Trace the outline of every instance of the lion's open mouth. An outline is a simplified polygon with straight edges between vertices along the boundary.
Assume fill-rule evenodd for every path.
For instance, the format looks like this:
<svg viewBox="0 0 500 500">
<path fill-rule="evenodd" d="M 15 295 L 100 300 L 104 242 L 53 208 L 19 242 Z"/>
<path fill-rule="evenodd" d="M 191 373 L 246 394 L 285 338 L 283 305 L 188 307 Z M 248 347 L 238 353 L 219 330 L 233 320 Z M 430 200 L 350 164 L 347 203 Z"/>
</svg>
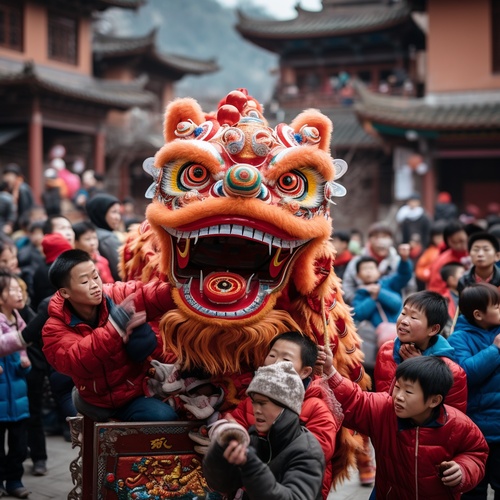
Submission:
<svg viewBox="0 0 500 500">
<path fill-rule="evenodd" d="M 291 264 L 310 240 L 306 239 L 295 239 L 272 225 L 255 220 L 227 218 L 223 221 L 218 217 L 217 222 L 207 219 L 175 229 L 163 227 L 172 239 L 172 275 L 183 300 L 187 306 L 202 315 L 229 319 L 240 318 L 254 314 L 263 308 L 271 294 L 283 286 Z"/>
</svg>

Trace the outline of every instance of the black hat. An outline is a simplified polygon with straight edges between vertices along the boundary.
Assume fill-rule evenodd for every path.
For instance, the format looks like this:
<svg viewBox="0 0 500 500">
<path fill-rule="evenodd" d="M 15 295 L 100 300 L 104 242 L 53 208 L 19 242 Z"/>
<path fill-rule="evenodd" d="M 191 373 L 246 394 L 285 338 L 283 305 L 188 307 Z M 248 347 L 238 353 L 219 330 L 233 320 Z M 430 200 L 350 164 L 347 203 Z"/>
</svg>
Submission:
<svg viewBox="0 0 500 500">
<path fill-rule="evenodd" d="M 485 240 L 490 242 L 494 248 L 496 253 L 500 251 L 500 243 L 497 237 L 489 232 L 483 231 L 479 231 L 473 233 L 468 240 L 468 248 L 469 253 L 474 243 L 479 240 Z"/>
<path fill-rule="evenodd" d="M 110 207 L 121 202 L 116 197 L 106 193 L 99 193 L 88 200 L 86 206 L 86 210 L 89 218 L 93 224 L 99 228 L 110 230 L 112 230 L 106 221 L 106 215 Z"/>
<path fill-rule="evenodd" d="M 13 173 L 19 176 L 23 176 L 22 171 L 18 164 L 12 163 L 10 163 L 5 166 L 3 170 L 3 173 Z"/>
</svg>

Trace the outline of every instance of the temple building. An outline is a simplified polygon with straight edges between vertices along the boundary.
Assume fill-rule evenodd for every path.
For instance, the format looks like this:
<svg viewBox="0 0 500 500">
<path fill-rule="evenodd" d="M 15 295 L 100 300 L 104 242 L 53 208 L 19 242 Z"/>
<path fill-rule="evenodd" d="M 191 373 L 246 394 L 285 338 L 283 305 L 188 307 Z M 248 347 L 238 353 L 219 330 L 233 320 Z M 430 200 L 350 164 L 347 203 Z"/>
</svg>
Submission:
<svg viewBox="0 0 500 500">
<path fill-rule="evenodd" d="M 349 193 L 333 210 L 335 228 L 362 227 L 374 220 L 384 218 L 391 220 L 396 210 L 413 190 L 421 192 L 425 207 L 432 215 L 437 191 L 448 190 L 460 208 L 471 202 L 483 210 L 499 190 L 500 179 L 495 171 L 500 155 L 500 35 L 500 0 L 398 0 L 322 0 L 322 10 L 315 12 L 307 11 L 298 6 L 296 18 L 288 20 L 269 20 L 250 18 L 241 13 L 237 28 L 246 39 L 279 55 L 279 75 L 274 100 L 267 112 L 279 121 L 288 121 L 301 110 L 308 107 L 317 107 L 332 119 L 334 130 L 331 151 L 349 163 L 350 168 L 343 181 Z"/>
<path fill-rule="evenodd" d="M 332 151 L 335 156 L 345 159 L 349 165 L 349 172 L 342 181 L 348 189 L 348 197 L 338 200 L 334 215 L 335 228 L 365 227 L 375 219 L 385 216 L 393 201 L 392 191 L 393 175 L 391 154 L 380 137 L 363 127 L 356 116 L 354 105 L 357 99 L 354 83 L 357 79 L 374 91 L 394 95 L 414 96 L 423 91 L 418 66 L 425 43 L 424 34 L 413 18 L 410 6 L 406 1 L 390 2 L 383 0 L 322 0 L 322 10 L 315 12 L 296 7 L 297 16 L 289 20 L 267 20 L 250 18 L 241 13 L 237 29 L 248 40 L 279 55 L 279 75 L 274 100 L 268 108 L 276 120 L 288 122 L 301 110 L 311 107 L 317 108 L 330 117 L 334 127 Z"/>
<path fill-rule="evenodd" d="M 93 15 L 110 7 L 137 9 L 144 0 L 0 0 L 0 153 L 0 168 L 11 162 L 19 164 L 38 201 L 43 189 L 43 172 L 51 149 L 56 145 L 63 145 L 66 151 L 65 161 L 70 169 L 74 161 L 101 174 L 115 174 L 109 170 L 108 132 L 111 123 L 115 128 L 126 123 L 131 110 L 149 110 L 153 113 L 159 112 L 166 101 L 173 96 L 173 83 L 187 74 L 200 74 L 216 70 L 218 66 L 212 61 L 204 62 L 158 52 L 154 46 L 154 31 L 144 38 L 135 40 L 108 36 L 93 36 Z M 111 186 L 111 191 L 120 195 L 128 194 L 129 165 L 126 160 L 120 166 L 121 180 L 128 180 L 126 185 Z"/>
<path fill-rule="evenodd" d="M 395 152 L 407 151 L 420 156 L 428 168 L 422 191 L 425 206 L 432 213 L 437 192 L 446 191 L 450 193 L 454 202 L 464 211 L 471 205 L 477 209 L 480 218 L 486 216 L 488 205 L 497 201 L 500 188 L 500 0 L 457 1 L 445 0 L 428 0 L 415 2 L 414 8 L 424 14 L 426 19 L 426 50 L 427 66 L 424 97 L 406 98 L 378 95 L 364 86 L 359 87 L 360 100 L 357 104 L 356 111 L 361 123 L 373 130 Z"/>
</svg>

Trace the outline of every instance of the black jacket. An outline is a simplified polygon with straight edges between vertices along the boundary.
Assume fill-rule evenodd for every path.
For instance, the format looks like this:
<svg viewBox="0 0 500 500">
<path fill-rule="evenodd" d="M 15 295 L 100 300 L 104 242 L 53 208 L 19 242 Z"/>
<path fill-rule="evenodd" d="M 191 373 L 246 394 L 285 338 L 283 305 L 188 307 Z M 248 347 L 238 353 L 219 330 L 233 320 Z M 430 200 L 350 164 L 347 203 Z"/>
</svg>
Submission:
<svg viewBox="0 0 500 500">
<path fill-rule="evenodd" d="M 115 281 L 122 281 L 118 271 L 119 263 L 119 250 L 121 245 L 120 241 L 114 232 L 101 228 L 97 228 L 96 231 L 98 238 L 99 245 L 98 248 L 100 254 L 108 260 L 111 273 Z"/>
<path fill-rule="evenodd" d="M 244 488 L 243 500 L 318 500 L 322 498 L 321 490 L 325 464 L 324 455 L 318 441 L 308 430 L 301 426 L 297 415 L 286 407 L 273 425 L 266 439 L 258 435 L 253 425 L 249 430 L 251 445 L 248 450 L 247 461 L 243 466 L 239 467 L 229 464 L 223 457 L 224 449 L 214 441 L 203 461 L 204 475 L 210 487 L 217 491 L 228 494 L 231 499 L 239 488 Z"/>
<path fill-rule="evenodd" d="M 477 282 L 474 280 L 475 270 L 475 266 L 474 266 L 460 278 L 457 288 L 459 293 L 466 287 Z M 495 286 L 500 287 L 500 268 L 495 264 L 492 278 L 489 283 Z"/>
</svg>

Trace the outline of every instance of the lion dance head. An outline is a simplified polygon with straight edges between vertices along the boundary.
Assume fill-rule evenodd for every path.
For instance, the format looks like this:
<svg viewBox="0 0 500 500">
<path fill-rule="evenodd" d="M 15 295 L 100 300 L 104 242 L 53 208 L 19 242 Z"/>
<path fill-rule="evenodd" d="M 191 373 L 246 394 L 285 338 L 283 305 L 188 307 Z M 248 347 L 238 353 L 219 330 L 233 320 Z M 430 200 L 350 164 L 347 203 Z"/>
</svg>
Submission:
<svg viewBox="0 0 500 500">
<path fill-rule="evenodd" d="M 336 196 L 345 196 L 346 190 L 335 181 L 347 171 L 346 163 L 329 155 L 333 125 L 329 118 L 313 108 L 302 112 L 289 125 L 281 123 L 272 129 L 264 117 L 261 105 L 242 88 L 229 93 L 220 103 L 216 113 L 205 114 L 195 100 L 188 98 L 175 99 L 166 109 L 164 125 L 165 144 L 155 155 L 144 162 L 144 168 L 154 179 L 146 194 L 152 201 L 146 211 L 147 222 L 141 228 L 131 252 L 124 251 L 123 268 L 127 278 L 138 277 L 148 281 L 154 275 L 169 281 L 176 308 L 165 312 L 160 328 L 166 347 L 174 353 L 183 369 L 200 368 L 214 376 L 254 369 L 263 361 L 270 341 L 275 335 L 288 330 L 300 330 L 321 344 L 331 343 L 339 369 L 356 381 L 363 380 L 359 344 L 349 310 L 342 300 L 339 281 L 333 270 L 335 250 L 328 241 L 332 230 L 330 206 Z"/>
</svg>

